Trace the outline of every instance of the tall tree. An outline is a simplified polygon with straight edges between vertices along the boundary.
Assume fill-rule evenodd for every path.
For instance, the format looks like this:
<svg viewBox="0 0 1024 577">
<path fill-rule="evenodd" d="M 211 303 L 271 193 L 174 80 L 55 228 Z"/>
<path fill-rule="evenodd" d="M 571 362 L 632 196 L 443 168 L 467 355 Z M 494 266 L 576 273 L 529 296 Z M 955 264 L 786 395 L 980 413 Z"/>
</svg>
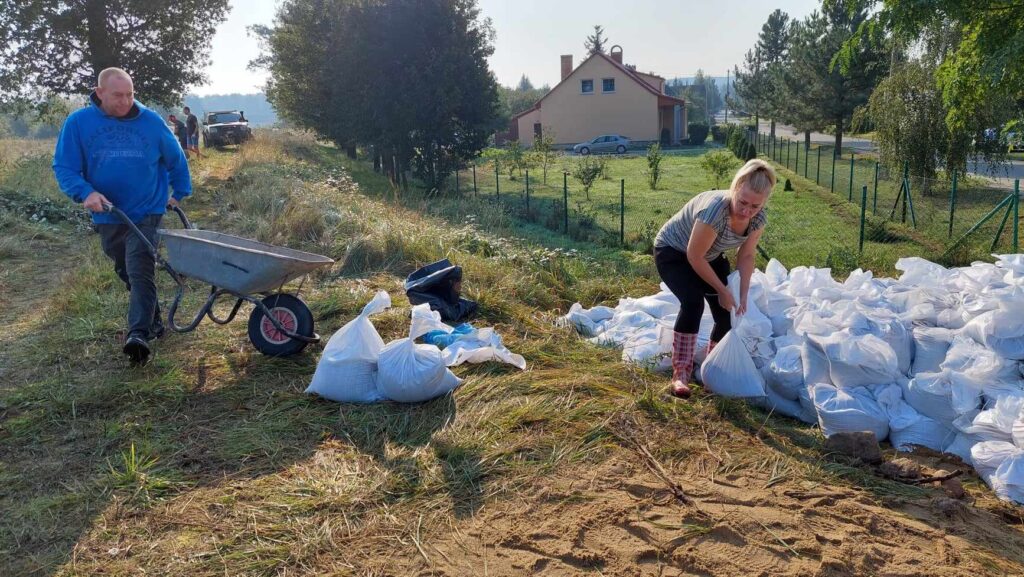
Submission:
<svg viewBox="0 0 1024 577">
<path fill-rule="evenodd" d="M 365 144 L 407 166 L 431 188 L 438 191 L 456 164 L 477 155 L 496 126 L 498 100 L 497 85 L 485 59 L 492 53 L 493 30 L 489 20 L 480 18 L 475 0 L 287 0 L 280 6 L 274 28 L 256 29 L 264 44 L 264 54 L 253 64 L 265 67 L 271 72 L 266 94 L 281 115 L 342 145 Z"/>
<path fill-rule="evenodd" d="M 755 118 L 755 125 L 759 125 L 760 115 L 769 97 L 769 91 L 773 89 L 772 83 L 769 81 L 765 65 L 762 60 L 759 47 L 752 48 L 745 55 L 742 69 L 737 65 L 734 70 L 733 93 L 734 102 L 748 113 L 752 113 Z"/>
<path fill-rule="evenodd" d="M 523 74 L 516 88 L 518 91 L 523 92 L 533 91 L 534 87 L 528 77 L 524 74 Z"/>
<path fill-rule="evenodd" d="M 110 66 L 122 67 L 133 76 L 135 89 L 140 99 L 163 105 L 177 105 L 188 86 L 203 84 L 206 78 L 202 70 L 209 64 L 210 44 L 217 26 L 226 18 L 229 0 L 121 0 L 114 2 L 99 0 L 0 0 L 0 104 L 40 100 L 48 96 L 82 94 L 94 88 L 99 71 Z"/>
<path fill-rule="evenodd" d="M 596 53 L 605 53 L 606 51 L 605 46 L 608 40 L 603 36 L 604 32 L 603 27 L 599 25 L 594 25 L 594 34 L 587 36 L 585 43 L 585 48 L 589 56 Z"/>
<path fill-rule="evenodd" d="M 845 71 L 830 65 L 832 57 L 867 17 L 866 10 L 850 13 L 844 5 L 838 4 L 821 12 L 815 11 L 800 24 L 800 33 L 793 38 L 783 80 L 789 84 L 789 89 L 784 92 L 791 108 L 797 109 L 804 118 L 821 119 L 823 124 L 833 126 L 835 131 L 835 151 L 837 155 L 841 149 L 843 133 L 855 109 L 867 103 L 871 93 L 888 71 L 889 53 L 880 43 L 866 43 L 860 46 Z"/>
<path fill-rule="evenodd" d="M 935 0 L 927 2 L 916 0 L 825 0 L 826 6 L 845 8 L 852 13 L 859 10 L 874 11 L 873 15 L 849 36 L 849 40 L 835 57 L 835 62 L 845 69 L 850 66 L 860 46 L 873 41 L 887 33 L 894 34 L 898 40 L 909 42 L 939 25 L 949 23 L 959 41 L 941 58 L 935 74 L 947 112 L 946 123 L 952 132 L 970 130 L 975 110 L 991 107 L 1001 99 L 1017 100 L 1017 115 L 1024 114 L 1020 102 L 1024 101 L 1024 5 L 1018 0 Z M 1024 123 L 1024 118 L 1019 118 L 1017 123 Z"/>
<path fill-rule="evenodd" d="M 788 57 L 791 32 L 790 17 L 780 9 L 776 9 L 762 26 L 756 46 L 757 52 L 760 56 L 766 80 L 763 104 L 765 112 L 771 117 L 770 133 L 773 137 L 775 133 L 776 118 L 784 111 L 786 103 L 782 94 L 778 87 L 783 68 Z"/>
</svg>

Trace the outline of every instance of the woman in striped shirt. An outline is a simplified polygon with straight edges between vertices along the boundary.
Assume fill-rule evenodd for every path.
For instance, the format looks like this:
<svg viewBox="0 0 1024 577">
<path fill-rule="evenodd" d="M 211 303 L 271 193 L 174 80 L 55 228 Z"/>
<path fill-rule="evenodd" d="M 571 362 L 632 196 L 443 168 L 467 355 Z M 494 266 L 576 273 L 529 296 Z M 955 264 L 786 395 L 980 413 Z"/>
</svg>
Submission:
<svg viewBox="0 0 1024 577">
<path fill-rule="evenodd" d="M 661 278 L 680 301 L 681 307 L 675 322 L 672 359 L 673 372 L 671 393 L 684 399 L 690 395 L 689 385 L 696 349 L 697 335 L 706 299 L 715 322 L 708 348 L 709 353 L 731 328 L 730 310 L 737 315 L 745 314 L 751 276 L 754 269 L 757 243 L 767 222 L 765 207 L 776 182 L 776 174 L 764 160 L 751 159 L 736 173 L 729 190 L 714 190 L 702 193 L 693 198 L 661 228 L 655 240 L 654 252 L 655 262 Z M 737 268 L 740 273 L 740 302 L 736 303 L 726 286 L 730 264 L 723 253 L 738 247 Z"/>
</svg>

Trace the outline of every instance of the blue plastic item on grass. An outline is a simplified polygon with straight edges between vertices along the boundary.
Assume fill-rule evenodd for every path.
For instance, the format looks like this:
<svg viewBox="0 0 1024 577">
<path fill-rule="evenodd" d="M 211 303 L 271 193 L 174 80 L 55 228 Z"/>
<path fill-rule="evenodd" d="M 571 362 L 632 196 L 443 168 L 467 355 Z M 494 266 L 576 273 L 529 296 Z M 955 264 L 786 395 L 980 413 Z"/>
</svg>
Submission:
<svg viewBox="0 0 1024 577">
<path fill-rule="evenodd" d="M 455 327 L 451 333 L 447 333 L 441 330 L 431 331 L 423 335 L 423 341 L 428 344 L 432 344 L 442 349 L 450 345 L 464 336 L 475 331 L 474 327 L 468 323 L 464 323 Z"/>
</svg>

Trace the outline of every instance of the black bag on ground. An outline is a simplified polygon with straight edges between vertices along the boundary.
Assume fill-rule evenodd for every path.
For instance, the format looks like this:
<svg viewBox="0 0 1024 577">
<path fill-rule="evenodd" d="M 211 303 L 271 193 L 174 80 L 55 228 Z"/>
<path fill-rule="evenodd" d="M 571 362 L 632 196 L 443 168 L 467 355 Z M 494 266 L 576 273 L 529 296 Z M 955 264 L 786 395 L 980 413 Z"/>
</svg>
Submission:
<svg viewBox="0 0 1024 577">
<path fill-rule="evenodd" d="M 439 312 L 443 321 L 454 323 L 463 321 L 476 313 L 479 306 L 476 302 L 461 298 L 462 268 L 452 264 L 449 260 L 444 259 L 420 268 L 407 277 L 405 284 L 406 293 L 412 306 L 427 302 L 432 310 Z"/>
</svg>

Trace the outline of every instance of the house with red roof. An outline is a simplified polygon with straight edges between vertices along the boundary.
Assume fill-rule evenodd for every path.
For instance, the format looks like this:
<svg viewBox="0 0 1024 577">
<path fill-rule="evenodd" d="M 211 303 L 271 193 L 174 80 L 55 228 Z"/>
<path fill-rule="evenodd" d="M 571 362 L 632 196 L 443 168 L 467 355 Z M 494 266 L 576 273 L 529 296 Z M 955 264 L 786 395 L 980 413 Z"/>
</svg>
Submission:
<svg viewBox="0 0 1024 577">
<path fill-rule="evenodd" d="M 640 142 L 667 140 L 671 145 L 687 138 L 686 129 L 687 124 L 685 100 L 665 94 L 665 78 L 654 74 L 638 72 L 635 67 L 624 64 L 621 46 L 613 46 L 608 54 L 594 53 L 574 68 L 572 55 L 561 55 L 561 81 L 529 109 L 514 116 L 510 123 L 508 139 L 517 139 L 525 146 L 532 146 L 535 136 L 549 130 L 558 145 L 570 145 L 602 135 L 618 134 Z"/>
</svg>

